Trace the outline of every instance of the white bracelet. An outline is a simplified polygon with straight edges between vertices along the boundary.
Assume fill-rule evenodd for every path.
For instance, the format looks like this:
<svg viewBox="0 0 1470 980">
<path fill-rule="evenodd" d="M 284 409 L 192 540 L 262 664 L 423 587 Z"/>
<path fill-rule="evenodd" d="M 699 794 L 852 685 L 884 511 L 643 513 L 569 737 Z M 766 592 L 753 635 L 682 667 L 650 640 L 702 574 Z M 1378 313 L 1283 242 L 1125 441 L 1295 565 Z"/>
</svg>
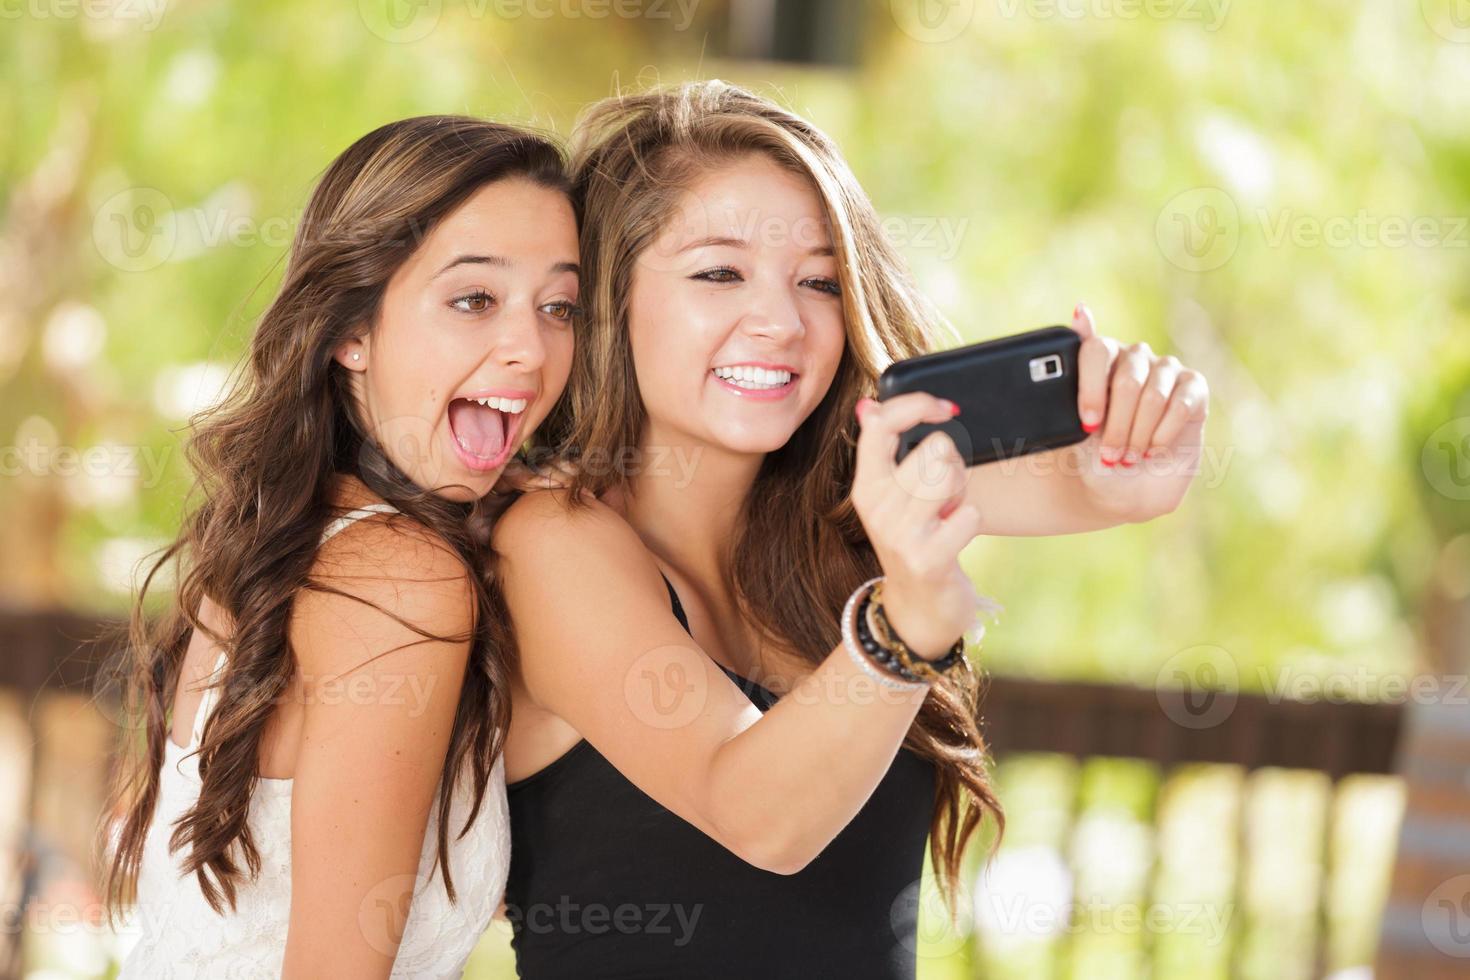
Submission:
<svg viewBox="0 0 1470 980">
<path fill-rule="evenodd" d="M 841 627 L 843 644 L 852 660 L 871 676 L 886 686 L 897 689 L 910 690 L 930 687 L 927 680 L 907 681 L 893 676 L 873 664 L 857 640 L 854 631 L 855 611 L 860 601 L 879 582 L 883 580 L 883 576 L 878 576 L 863 583 L 851 595 L 847 601 L 841 619 Z"/>
</svg>

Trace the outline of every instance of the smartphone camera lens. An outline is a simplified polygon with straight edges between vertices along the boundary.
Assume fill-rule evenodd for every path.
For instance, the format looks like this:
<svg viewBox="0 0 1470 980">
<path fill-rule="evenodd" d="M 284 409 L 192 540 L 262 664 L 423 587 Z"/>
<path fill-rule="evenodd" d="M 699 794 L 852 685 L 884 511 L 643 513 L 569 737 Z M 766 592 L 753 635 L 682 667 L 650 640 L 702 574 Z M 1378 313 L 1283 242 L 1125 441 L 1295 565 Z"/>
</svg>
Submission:
<svg viewBox="0 0 1470 980">
<path fill-rule="evenodd" d="M 1029 363 L 1031 379 L 1037 382 L 1059 377 L 1063 374 L 1061 356 L 1056 354 L 1033 358 Z"/>
</svg>

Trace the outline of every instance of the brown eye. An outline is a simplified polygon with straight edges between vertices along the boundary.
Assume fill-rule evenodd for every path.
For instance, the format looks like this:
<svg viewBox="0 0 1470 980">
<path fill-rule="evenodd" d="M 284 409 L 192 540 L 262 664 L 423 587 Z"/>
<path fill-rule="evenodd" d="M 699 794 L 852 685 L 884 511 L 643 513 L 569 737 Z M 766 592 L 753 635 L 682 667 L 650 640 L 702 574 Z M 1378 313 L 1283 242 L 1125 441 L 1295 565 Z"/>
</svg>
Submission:
<svg viewBox="0 0 1470 980">
<path fill-rule="evenodd" d="M 739 281 L 742 276 L 734 269 L 726 266 L 713 268 L 696 273 L 690 278 L 721 284 Z"/>
<path fill-rule="evenodd" d="M 570 321 L 582 312 L 581 308 L 574 303 L 566 301 L 559 301 L 544 305 L 541 309 L 556 319 L 564 321 Z"/>
<path fill-rule="evenodd" d="M 493 297 L 483 291 L 478 291 L 458 298 L 450 302 L 451 307 L 461 312 L 470 313 L 479 313 L 487 311 L 493 301 Z"/>
</svg>

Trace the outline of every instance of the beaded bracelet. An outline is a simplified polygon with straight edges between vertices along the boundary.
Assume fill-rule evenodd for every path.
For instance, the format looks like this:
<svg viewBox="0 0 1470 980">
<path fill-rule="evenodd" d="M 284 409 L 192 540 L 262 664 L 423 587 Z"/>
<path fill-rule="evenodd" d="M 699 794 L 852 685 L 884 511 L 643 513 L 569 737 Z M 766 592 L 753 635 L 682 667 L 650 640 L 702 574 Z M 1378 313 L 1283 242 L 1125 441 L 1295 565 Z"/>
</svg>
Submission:
<svg viewBox="0 0 1470 980">
<path fill-rule="evenodd" d="M 874 642 L 867 627 L 865 611 L 873 588 L 883 580 L 878 577 L 861 584 L 848 599 L 841 620 L 843 644 L 852 659 L 866 673 L 886 686 L 899 689 L 911 689 L 929 686 L 927 681 L 903 670 L 891 657 L 890 653 Z M 871 652 L 870 644 L 890 660 L 879 659 L 880 654 Z M 882 672 L 873 665 L 875 661 L 883 666 Z M 868 642 L 859 639 L 859 635 L 867 635 Z"/>
<path fill-rule="evenodd" d="M 886 645 L 874 634 L 869 612 L 873 608 L 871 595 L 859 606 L 855 620 L 857 639 L 870 658 L 878 663 L 887 672 L 911 683 L 927 683 L 931 679 L 910 668 L 899 658 L 891 647 Z"/>
<path fill-rule="evenodd" d="M 947 675 L 964 662 L 964 637 L 959 638 L 943 657 L 931 661 L 917 655 L 893 629 L 886 615 L 882 599 L 882 582 L 878 581 L 868 598 L 874 614 L 873 618 L 876 631 L 875 641 L 889 650 L 897 661 L 911 674 L 933 681 Z"/>
</svg>

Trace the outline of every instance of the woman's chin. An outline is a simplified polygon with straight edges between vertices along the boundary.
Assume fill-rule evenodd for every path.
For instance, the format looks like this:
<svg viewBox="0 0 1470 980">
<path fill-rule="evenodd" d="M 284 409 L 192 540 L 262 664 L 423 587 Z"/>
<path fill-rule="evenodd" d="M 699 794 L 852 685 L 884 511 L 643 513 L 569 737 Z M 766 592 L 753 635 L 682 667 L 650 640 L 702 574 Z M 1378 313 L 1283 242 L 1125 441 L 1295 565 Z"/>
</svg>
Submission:
<svg viewBox="0 0 1470 980">
<path fill-rule="evenodd" d="M 445 487 L 435 493 L 446 500 L 458 503 L 470 503 L 487 495 L 494 485 L 494 481 L 487 482 L 478 476 L 473 482 L 467 481 L 461 485 Z"/>
<path fill-rule="evenodd" d="M 428 490 L 441 499 L 459 503 L 468 503 L 485 496 L 493 489 L 503 470 L 502 466 L 490 471 L 469 468 L 453 460 L 439 460 L 432 472 L 419 472 L 405 471 L 417 486 Z"/>
<path fill-rule="evenodd" d="M 727 431 L 720 434 L 717 444 L 728 452 L 739 454 L 762 455 L 777 451 L 788 443 L 794 432 L 783 427 L 772 427 L 760 430 L 746 429 L 739 431 Z"/>
</svg>

